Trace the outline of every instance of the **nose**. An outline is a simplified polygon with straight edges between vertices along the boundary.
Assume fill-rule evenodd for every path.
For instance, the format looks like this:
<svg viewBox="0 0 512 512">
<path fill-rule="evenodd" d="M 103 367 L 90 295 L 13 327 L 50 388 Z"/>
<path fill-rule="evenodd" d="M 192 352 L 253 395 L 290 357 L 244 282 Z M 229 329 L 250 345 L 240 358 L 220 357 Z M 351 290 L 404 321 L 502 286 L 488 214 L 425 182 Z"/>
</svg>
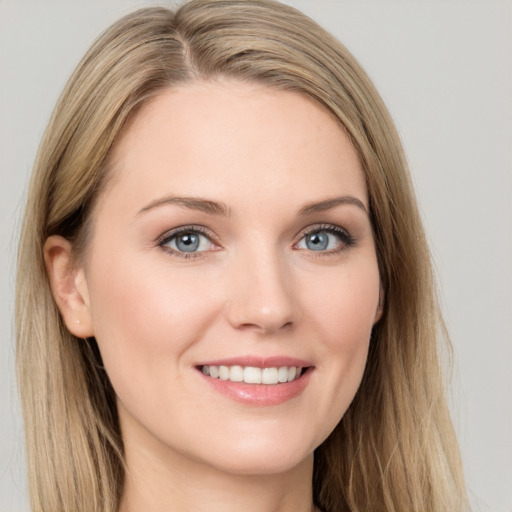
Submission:
<svg viewBox="0 0 512 512">
<path fill-rule="evenodd" d="M 299 321 L 301 315 L 292 272 L 287 263 L 278 253 L 264 254 L 259 253 L 246 258 L 241 258 L 234 266 L 229 274 L 227 310 L 227 317 L 230 324 L 238 330 L 247 330 L 262 334 L 271 334 L 285 329 L 289 329 Z"/>
</svg>

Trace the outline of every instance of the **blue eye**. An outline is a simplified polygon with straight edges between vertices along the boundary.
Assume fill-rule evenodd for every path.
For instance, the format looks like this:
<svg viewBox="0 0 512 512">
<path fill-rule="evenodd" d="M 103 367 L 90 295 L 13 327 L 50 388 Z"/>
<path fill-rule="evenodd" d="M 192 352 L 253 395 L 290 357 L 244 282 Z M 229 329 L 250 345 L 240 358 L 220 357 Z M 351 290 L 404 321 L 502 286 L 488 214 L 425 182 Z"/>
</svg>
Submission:
<svg viewBox="0 0 512 512">
<path fill-rule="evenodd" d="M 167 248 L 174 252 L 183 254 L 183 256 L 196 253 L 207 251 L 212 248 L 212 242 L 207 236 L 195 230 L 189 229 L 185 229 L 165 236 L 165 238 L 160 242 L 160 246 Z"/>
<path fill-rule="evenodd" d="M 297 248 L 318 252 L 324 251 L 333 252 L 339 251 L 349 246 L 353 245 L 354 241 L 348 233 L 340 228 L 332 226 L 334 227 L 322 228 L 317 228 L 309 232 L 305 233 L 297 245 Z"/>
</svg>

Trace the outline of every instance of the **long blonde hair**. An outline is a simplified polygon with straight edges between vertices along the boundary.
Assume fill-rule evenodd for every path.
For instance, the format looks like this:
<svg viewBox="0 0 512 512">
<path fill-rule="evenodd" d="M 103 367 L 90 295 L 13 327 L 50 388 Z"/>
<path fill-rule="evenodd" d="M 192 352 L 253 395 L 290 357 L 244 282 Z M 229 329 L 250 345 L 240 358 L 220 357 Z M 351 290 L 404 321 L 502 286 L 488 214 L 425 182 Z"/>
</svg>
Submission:
<svg viewBox="0 0 512 512">
<path fill-rule="evenodd" d="M 173 85 L 220 76 L 265 83 L 270 87 L 300 92 L 313 98 L 336 117 L 356 148 L 365 172 L 385 303 L 382 320 L 374 327 L 365 375 L 353 403 L 330 437 L 314 452 L 314 502 L 325 511 L 450 512 L 465 510 L 466 500 L 459 453 L 444 396 L 444 384 L 439 362 L 437 337 L 444 332 L 434 290 L 430 257 L 401 145 L 389 115 L 373 85 L 350 53 L 334 38 L 297 10 L 269 0 L 192 0 L 175 11 L 158 7 L 142 9 L 119 20 L 94 43 L 71 77 L 55 109 L 39 150 L 32 178 L 19 249 L 16 311 L 18 376 L 25 421 L 31 503 L 34 511 L 114 512 L 118 508 L 123 482 L 123 450 L 113 393 L 94 340 L 78 340 L 66 330 L 51 293 L 43 259 L 43 246 L 47 237 L 57 233 L 73 241 L 78 259 L 87 245 L 92 208 L 108 176 L 108 153 L 128 121 L 150 97 Z"/>
</svg>

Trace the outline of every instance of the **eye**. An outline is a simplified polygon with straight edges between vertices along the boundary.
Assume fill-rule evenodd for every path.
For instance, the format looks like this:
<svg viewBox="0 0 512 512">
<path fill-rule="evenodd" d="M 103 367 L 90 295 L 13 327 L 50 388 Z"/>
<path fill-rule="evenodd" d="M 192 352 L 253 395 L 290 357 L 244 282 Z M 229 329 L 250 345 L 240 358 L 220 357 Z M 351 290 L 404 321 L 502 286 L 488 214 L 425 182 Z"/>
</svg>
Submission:
<svg viewBox="0 0 512 512">
<path fill-rule="evenodd" d="M 177 229 L 162 236 L 158 243 L 159 246 L 179 256 L 186 257 L 191 257 L 199 253 L 217 249 L 216 247 L 208 236 L 198 227 L 193 228 L 189 227 Z"/>
<path fill-rule="evenodd" d="M 296 247 L 300 249 L 318 252 L 322 252 L 335 253 L 354 245 L 355 242 L 352 236 L 342 228 L 335 226 L 321 226 L 310 229 L 303 234 Z"/>
</svg>

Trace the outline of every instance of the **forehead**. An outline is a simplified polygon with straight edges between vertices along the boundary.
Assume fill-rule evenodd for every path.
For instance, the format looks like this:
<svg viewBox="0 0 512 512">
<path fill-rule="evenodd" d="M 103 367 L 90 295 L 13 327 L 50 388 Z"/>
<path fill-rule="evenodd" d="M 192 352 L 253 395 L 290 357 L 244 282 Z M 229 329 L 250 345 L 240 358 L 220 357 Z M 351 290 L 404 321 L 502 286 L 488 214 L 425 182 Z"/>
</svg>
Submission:
<svg viewBox="0 0 512 512">
<path fill-rule="evenodd" d="M 333 186 L 359 193 L 366 202 L 366 189 L 362 170 L 356 151 L 335 118 L 316 102 L 303 94 L 275 89 L 258 83 L 247 83 L 231 80 L 205 81 L 164 90 L 141 108 L 127 127 L 113 150 L 111 157 L 114 188 L 121 190 L 126 199 L 135 195 L 150 201 L 159 186 L 169 189 L 160 192 L 175 192 L 188 195 L 221 194 L 244 196 L 248 188 L 252 196 L 269 197 L 272 190 L 308 189 L 319 194 L 328 194 Z"/>
</svg>

